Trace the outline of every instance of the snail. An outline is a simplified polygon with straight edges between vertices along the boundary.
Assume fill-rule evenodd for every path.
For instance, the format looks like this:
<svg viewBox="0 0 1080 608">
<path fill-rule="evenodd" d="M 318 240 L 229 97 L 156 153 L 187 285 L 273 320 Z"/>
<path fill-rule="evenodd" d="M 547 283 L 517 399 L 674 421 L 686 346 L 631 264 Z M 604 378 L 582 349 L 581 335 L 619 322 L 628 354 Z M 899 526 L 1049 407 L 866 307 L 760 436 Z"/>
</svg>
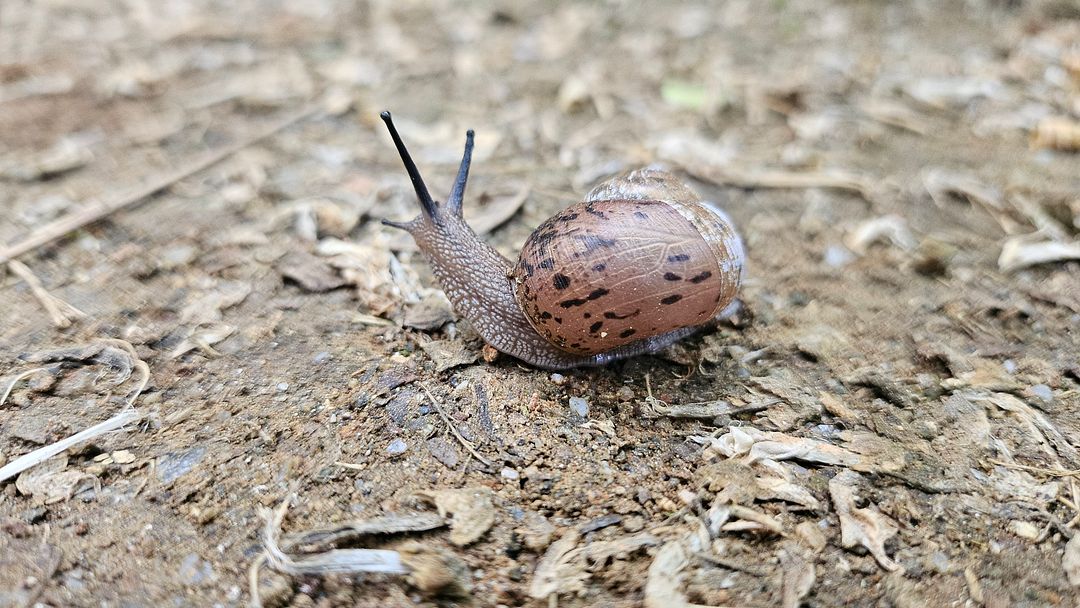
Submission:
<svg viewBox="0 0 1080 608">
<path fill-rule="evenodd" d="M 601 365 L 619 359 L 660 350 L 689 335 L 710 321 L 730 314 L 744 271 L 744 247 L 727 214 L 701 199 L 670 173 L 654 168 L 637 169 L 598 185 L 579 203 L 567 207 L 543 223 L 528 237 L 515 264 L 484 242 L 470 229 L 461 212 L 474 142 L 474 131 L 467 131 L 463 157 L 447 202 L 435 202 L 387 112 L 381 114 L 410 178 L 421 207 L 421 214 L 406 223 L 384 219 L 382 224 L 409 231 L 458 315 L 467 319 L 486 342 L 499 351 L 537 367 L 552 370 Z"/>
</svg>

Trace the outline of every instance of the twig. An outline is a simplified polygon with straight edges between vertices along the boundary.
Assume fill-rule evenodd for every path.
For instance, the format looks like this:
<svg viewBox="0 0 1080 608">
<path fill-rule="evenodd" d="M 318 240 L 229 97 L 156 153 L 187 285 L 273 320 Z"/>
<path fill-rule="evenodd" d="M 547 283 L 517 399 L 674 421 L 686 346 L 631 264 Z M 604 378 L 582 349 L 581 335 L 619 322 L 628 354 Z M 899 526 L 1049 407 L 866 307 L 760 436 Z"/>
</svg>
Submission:
<svg viewBox="0 0 1080 608">
<path fill-rule="evenodd" d="M 333 462 L 337 466 L 350 470 L 358 471 L 362 471 L 367 468 L 363 465 L 339 461 Z"/>
<path fill-rule="evenodd" d="M 132 366 L 140 372 L 140 376 L 134 388 L 127 399 L 126 410 L 100 423 L 59 441 L 30 452 L 0 468 L 0 481 L 5 480 L 41 463 L 73 446 L 122 427 L 140 419 L 144 416 L 133 408 L 133 404 L 148 384 L 150 376 L 150 370 L 147 364 L 136 356 L 134 348 L 126 341 L 115 339 L 108 339 L 102 341 L 123 349 L 134 359 Z M 5 399 L 10 389 L 5 392 Z M 37 369 L 27 371 L 32 373 Z"/>
<path fill-rule="evenodd" d="M 731 186 L 745 188 L 799 189 L 806 188 L 829 188 L 855 192 L 871 203 L 874 199 L 872 180 L 861 175 L 842 170 L 799 172 L 794 172 L 779 170 L 766 170 L 754 171 L 724 166 L 717 166 L 699 169 L 687 167 L 687 171 L 694 176 L 720 186 Z"/>
<path fill-rule="evenodd" d="M 62 440 L 33 451 L 20 457 L 0 468 L 0 482 L 10 478 L 62 452 L 70 447 L 119 428 L 142 417 L 142 414 L 134 410 L 127 410 L 109 419 Z"/>
<path fill-rule="evenodd" d="M 486 459 L 477 452 L 470 441 L 464 438 L 450 419 L 440 404 L 434 397 L 426 385 L 422 383 L 418 383 L 436 409 L 442 419 L 456 439 L 460 442 L 471 455 L 487 466 L 491 466 L 491 462 Z"/>
<path fill-rule="evenodd" d="M 25 239 L 0 250 L 0 264 L 5 263 L 25 253 L 62 237 L 73 231 L 100 220 L 119 210 L 139 202 L 167 188 L 175 183 L 211 166 L 263 139 L 311 116 L 320 110 L 319 104 L 312 104 L 271 124 L 253 135 L 219 150 L 211 151 L 187 165 L 154 179 L 149 183 L 128 194 L 109 201 L 90 201 L 84 207 L 37 228 Z"/>
<path fill-rule="evenodd" d="M 1049 468 L 1025 465 L 1014 463 L 1009 463 L 992 459 L 988 459 L 990 463 L 1010 469 L 1015 469 L 1042 474 L 1053 477 L 1069 477 L 1073 476 L 1080 477 L 1080 470 L 1051 469 Z"/>
<path fill-rule="evenodd" d="M 48 292 L 35 274 L 22 262 L 13 259 L 8 262 L 10 270 L 28 284 L 33 294 L 51 318 L 53 325 L 59 328 L 68 328 L 76 318 L 84 318 L 88 315 L 84 312 Z"/>
</svg>

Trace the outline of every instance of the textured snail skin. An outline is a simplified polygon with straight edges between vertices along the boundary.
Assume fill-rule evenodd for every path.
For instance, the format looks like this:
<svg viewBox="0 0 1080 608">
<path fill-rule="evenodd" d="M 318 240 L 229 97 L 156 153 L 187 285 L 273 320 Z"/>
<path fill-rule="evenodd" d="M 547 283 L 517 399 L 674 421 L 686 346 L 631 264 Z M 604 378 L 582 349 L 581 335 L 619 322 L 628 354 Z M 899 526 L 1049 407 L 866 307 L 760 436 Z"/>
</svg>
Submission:
<svg viewBox="0 0 1080 608">
<path fill-rule="evenodd" d="M 671 270 L 666 267 L 666 257 L 657 260 L 658 267 L 636 272 L 612 260 L 606 262 L 619 269 L 631 294 L 642 290 L 647 276 L 686 268 L 694 271 L 678 281 L 663 281 L 659 292 L 649 288 L 648 301 L 657 300 L 646 316 L 663 319 L 670 325 L 657 333 L 625 334 L 635 322 L 629 317 L 605 320 L 616 333 L 600 330 L 589 332 L 595 321 L 583 319 L 586 313 L 602 318 L 605 311 L 626 310 L 604 294 L 587 299 L 600 288 L 624 296 L 613 282 L 608 288 L 589 287 L 586 280 L 611 280 L 595 270 L 591 278 L 576 272 L 575 291 L 588 286 L 582 304 L 566 307 L 576 315 L 563 334 L 549 330 L 548 325 L 526 316 L 519 301 L 537 312 L 536 302 L 525 295 L 522 287 L 533 279 L 554 282 L 559 269 L 543 247 L 526 248 L 517 266 L 481 240 L 465 222 L 461 210 L 474 136 L 469 131 L 462 163 L 448 202 L 441 204 L 432 200 L 386 111 L 382 114 L 413 182 L 423 213 L 408 222 L 383 221 L 388 225 L 409 231 L 457 314 L 469 320 L 481 337 L 497 350 L 535 366 L 551 370 L 600 365 L 644 353 L 655 352 L 697 331 L 701 324 L 723 313 L 733 302 L 743 271 L 744 249 L 729 220 L 715 208 L 697 203 L 697 197 L 671 175 L 655 169 L 642 169 L 599 185 L 580 205 L 609 216 L 605 224 L 614 229 L 635 212 L 663 216 L 664 223 L 650 222 L 652 239 L 677 229 L 675 243 L 684 249 L 670 254 L 676 259 Z M 548 221 L 530 237 L 530 242 L 574 213 L 575 205 Z M 670 309 L 659 301 L 677 295 L 693 304 L 693 314 L 685 307 Z M 589 268 L 602 263 L 603 252 L 593 246 L 594 259 L 587 259 Z M 549 341 L 553 336 L 566 345 L 563 349 Z M 559 307 L 558 302 L 582 298 L 551 299 L 550 304 Z M 664 245 L 646 247 L 651 252 L 664 251 Z M 581 242 L 583 247 L 597 244 L 590 237 Z M 690 250 L 696 261 L 681 259 Z M 528 276 L 526 263 L 533 267 L 532 277 Z M 624 252 L 636 249 L 632 245 L 620 249 Z M 707 279 L 691 281 L 707 272 Z"/>
</svg>

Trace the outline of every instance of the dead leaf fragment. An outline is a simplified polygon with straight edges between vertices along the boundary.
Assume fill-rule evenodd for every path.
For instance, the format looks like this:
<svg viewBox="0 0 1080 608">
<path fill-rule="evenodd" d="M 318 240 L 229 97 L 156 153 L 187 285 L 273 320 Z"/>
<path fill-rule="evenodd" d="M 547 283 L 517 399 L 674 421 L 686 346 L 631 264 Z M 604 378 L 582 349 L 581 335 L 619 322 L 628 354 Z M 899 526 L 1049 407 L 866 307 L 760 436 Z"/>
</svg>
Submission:
<svg viewBox="0 0 1080 608">
<path fill-rule="evenodd" d="M 783 608 L 798 608 L 803 598 L 807 596 L 812 589 L 816 581 L 816 570 L 813 562 L 805 557 L 795 544 L 780 551 L 780 564 L 783 572 L 782 603 Z"/>
<path fill-rule="evenodd" d="M 278 262 L 277 267 L 283 278 L 294 282 L 306 291 L 316 293 L 327 292 L 347 284 L 324 259 L 305 253 L 298 253 L 288 254 Z"/>
<path fill-rule="evenodd" d="M 1069 152 L 1080 151 L 1080 122 L 1061 117 L 1048 117 L 1041 120 L 1038 124 L 1033 135 L 1032 142 L 1033 147 L 1050 149 Z"/>
<path fill-rule="evenodd" d="M 852 251 L 860 255 L 864 255 L 872 244 L 886 241 L 904 250 L 911 250 L 916 246 L 917 242 L 907 227 L 906 221 L 903 217 L 891 214 L 865 221 L 861 224 L 844 239 L 845 245 Z"/>
<path fill-rule="evenodd" d="M 529 590 L 529 595 L 536 599 L 542 599 L 556 593 L 575 593 L 584 589 L 584 583 L 589 577 L 588 573 L 581 567 L 575 564 L 568 563 L 567 556 L 576 546 L 581 536 L 576 528 L 569 528 L 560 539 L 550 545 L 538 564 Z"/>
<path fill-rule="evenodd" d="M 467 365 L 477 361 L 479 353 L 460 340 L 439 340 L 420 343 L 421 349 L 435 362 L 437 373 L 462 365 Z"/>
<path fill-rule="evenodd" d="M 93 486 L 97 481 L 96 477 L 79 470 L 67 470 L 68 460 L 66 456 L 59 456 L 48 460 L 33 468 L 23 472 L 16 478 L 15 487 L 22 495 L 33 496 L 47 504 L 51 504 L 69 499 L 80 490 Z"/>
<path fill-rule="evenodd" d="M 475 542 L 494 525 L 495 515 L 492 490 L 480 487 L 478 488 L 451 489 L 429 492 L 419 492 L 418 496 L 433 501 L 441 517 L 451 516 L 450 527 L 451 527 L 450 540 L 454 545 L 463 546 Z"/>
<path fill-rule="evenodd" d="M 1080 242 L 1061 242 L 1049 240 L 1037 241 L 1032 241 L 1029 234 L 1008 239 L 1003 246 L 998 261 L 999 269 L 1003 272 L 1009 272 L 1040 264 L 1080 259 Z"/>
<path fill-rule="evenodd" d="M 861 476 L 854 472 L 846 470 L 839 473 L 829 481 L 829 489 L 841 526 L 841 540 L 843 547 L 848 548 L 861 545 L 867 549 L 884 569 L 891 571 L 901 570 L 901 566 L 890 558 L 885 551 L 884 544 L 899 532 L 897 526 L 873 507 L 859 508 L 855 506 L 855 486 L 861 480 Z"/>
</svg>

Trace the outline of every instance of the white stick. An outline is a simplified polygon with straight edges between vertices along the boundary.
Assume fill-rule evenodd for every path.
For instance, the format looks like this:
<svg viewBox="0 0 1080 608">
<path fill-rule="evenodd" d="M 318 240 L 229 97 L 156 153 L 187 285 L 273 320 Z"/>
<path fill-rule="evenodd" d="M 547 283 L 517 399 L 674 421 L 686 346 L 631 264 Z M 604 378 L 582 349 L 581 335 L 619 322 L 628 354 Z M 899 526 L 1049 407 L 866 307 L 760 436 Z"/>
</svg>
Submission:
<svg viewBox="0 0 1080 608">
<path fill-rule="evenodd" d="M 105 421 L 60 441 L 35 450 L 16 459 L 0 469 L 0 482 L 10 478 L 62 452 L 70 447 L 121 427 L 142 417 L 140 413 L 133 409 L 129 409 Z"/>
</svg>

